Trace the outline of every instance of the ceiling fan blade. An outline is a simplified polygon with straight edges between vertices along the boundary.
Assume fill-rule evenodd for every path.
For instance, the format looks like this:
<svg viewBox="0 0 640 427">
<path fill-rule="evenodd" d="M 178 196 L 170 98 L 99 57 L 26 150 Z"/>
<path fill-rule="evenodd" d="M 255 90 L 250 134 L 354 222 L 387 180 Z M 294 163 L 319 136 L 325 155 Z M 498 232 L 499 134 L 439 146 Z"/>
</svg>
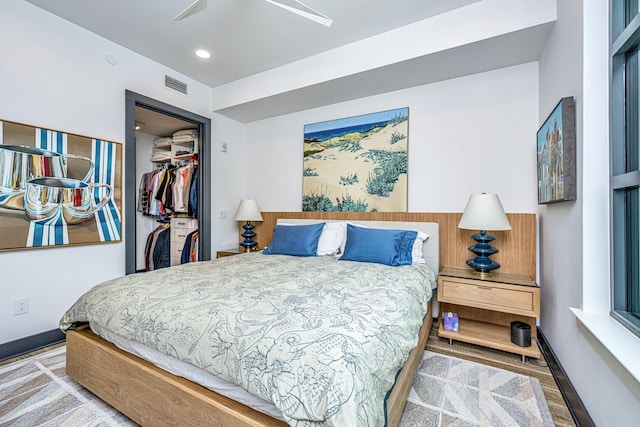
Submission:
<svg viewBox="0 0 640 427">
<path fill-rule="evenodd" d="M 175 21 L 179 21 L 205 9 L 206 9 L 207 5 L 207 0 L 196 0 L 172 19 Z"/>
<path fill-rule="evenodd" d="M 311 20 L 324 26 L 329 27 L 332 25 L 333 21 L 332 19 L 317 11 L 297 0 L 264 0 L 270 3 Z"/>
</svg>

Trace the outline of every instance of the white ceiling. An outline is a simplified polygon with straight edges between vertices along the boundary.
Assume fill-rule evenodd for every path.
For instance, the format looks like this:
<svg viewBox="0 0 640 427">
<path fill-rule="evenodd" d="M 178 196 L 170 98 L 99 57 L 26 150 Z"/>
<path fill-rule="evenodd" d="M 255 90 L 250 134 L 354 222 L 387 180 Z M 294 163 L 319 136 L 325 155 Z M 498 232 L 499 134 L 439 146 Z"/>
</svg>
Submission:
<svg viewBox="0 0 640 427">
<path fill-rule="evenodd" d="M 182 73 L 213 88 L 223 84 L 286 64 L 471 4 L 480 0 L 302 0 L 305 4 L 332 18 L 334 24 L 328 28 L 262 0 L 207 0 L 207 9 L 179 21 L 172 21 L 173 17 L 191 4 L 194 0 L 25 0 L 37 6 Z M 195 57 L 194 50 L 204 48 L 211 52 L 212 57 L 206 60 Z"/>
<path fill-rule="evenodd" d="M 556 0 L 384 0 L 301 0 L 308 6 L 333 19 L 333 25 L 329 28 L 274 5 L 268 0 L 202 0 L 208 7 L 180 21 L 172 20 L 195 0 L 24 0 L 181 73 L 212 88 L 212 111 L 243 123 L 251 122 L 281 115 L 538 60 L 556 19 Z M 207 49 L 213 56 L 209 59 L 196 58 L 195 49 Z M 276 0 L 290 5 L 298 0 Z M 329 65 L 336 59 L 340 64 L 334 68 Z"/>
</svg>

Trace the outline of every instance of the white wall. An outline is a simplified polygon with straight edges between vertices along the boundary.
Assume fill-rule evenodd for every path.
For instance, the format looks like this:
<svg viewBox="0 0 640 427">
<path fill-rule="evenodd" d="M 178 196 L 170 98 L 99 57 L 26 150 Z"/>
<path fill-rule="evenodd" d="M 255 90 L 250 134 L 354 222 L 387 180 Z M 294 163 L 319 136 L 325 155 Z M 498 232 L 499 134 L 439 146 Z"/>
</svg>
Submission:
<svg viewBox="0 0 640 427">
<path fill-rule="evenodd" d="M 0 3 L 0 119 L 12 121 L 120 142 L 125 140 L 125 88 L 210 118 L 210 89 L 173 71 L 54 16 L 22 0 L 5 0 Z M 123 243 L 5 252 L 0 253 L 0 344 L 56 328 L 59 318 L 81 293 L 101 281 L 124 274 L 125 251 Z M 165 73 L 188 83 L 190 94 L 186 96 L 164 88 Z M 31 298 L 30 313 L 18 316 L 13 315 L 13 300 L 23 297 Z M 118 59 L 117 65 L 110 65 L 105 58 L 109 53 Z M 214 163 L 220 159 L 214 156 Z"/>
<path fill-rule="evenodd" d="M 216 184 L 211 186 L 212 210 L 212 234 L 213 238 L 212 257 L 215 257 L 215 251 L 234 248 L 238 247 L 242 239 L 239 235 L 238 224 L 233 217 L 241 199 L 251 197 L 251 192 L 247 191 L 248 186 L 246 176 L 261 163 L 261 159 L 245 151 L 245 127 L 240 123 L 217 114 L 212 114 L 212 154 L 214 167 L 212 171 L 212 183 Z M 223 141 L 227 143 L 227 152 L 220 151 L 220 145 Z M 222 213 L 227 219 L 221 218 Z"/>
<path fill-rule="evenodd" d="M 558 2 L 558 20 L 540 60 L 540 110 L 538 114 L 540 125 L 563 96 L 574 96 L 576 109 L 577 181 L 578 200 L 547 205 L 540 205 L 539 224 L 540 246 L 540 282 L 544 290 L 541 294 L 541 327 L 557 354 L 565 357 L 572 352 L 574 343 L 566 339 L 560 339 L 568 332 L 566 325 L 575 322 L 567 307 L 581 305 L 582 295 L 582 258 L 581 254 L 582 242 L 582 139 L 583 135 L 582 116 L 583 103 L 582 88 L 582 2 Z"/>
<path fill-rule="evenodd" d="M 303 130 L 305 124 L 402 107 L 409 107 L 408 211 L 461 212 L 470 193 L 497 192 L 506 210 L 510 212 L 537 212 L 535 133 L 537 129 L 538 95 L 538 75 L 537 62 L 522 65 L 366 98 L 250 123 L 245 126 L 247 177 L 246 195 L 255 198 L 263 211 L 301 211 Z"/>
<path fill-rule="evenodd" d="M 640 415 L 640 385 L 587 328 L 582 325 L 570 311 L 570 307 L 582 308 L 587 315 L 607 315 L 610 305 L 608 189 L 609 176 L 608 147 L 608 2 L 578 2 L 571 0 L 558 0 L 558 20 L 540 59 L 540 100 L 539 123 L 543 122 L 560 98 L 573 95 L 576 100 L 577 169 L 578 201 L 541 206 L 539 215 L 540 237 L 539 241 L 542 303 L 541 328 L 596 425 L 601 426 L 635 426 Z M 612 321 L 606 322 L 601 318 L 596 321 L 604 332 Z M 628 340 L 638 340 L 628 333 Z"/>
</svg>

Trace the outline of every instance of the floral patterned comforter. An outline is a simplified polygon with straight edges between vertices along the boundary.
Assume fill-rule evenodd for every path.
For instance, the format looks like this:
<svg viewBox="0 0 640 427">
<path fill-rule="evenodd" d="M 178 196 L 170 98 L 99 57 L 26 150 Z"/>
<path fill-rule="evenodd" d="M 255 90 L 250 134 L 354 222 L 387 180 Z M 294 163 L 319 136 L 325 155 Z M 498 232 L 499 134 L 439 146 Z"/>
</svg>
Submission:
<svg viewBox="0 0 640 427">
<path fill-rule="evenodd" d="M 381 426 L 385 424 L 384 401 L 417 338 L 435 283 L 435 274 L 425 265 L 393 267 L 378 264 L 340 261 L 330 257 L 297 257 L 252 253 L 127 276 L 102 283 L 86 293 L 61 317 L 60 326 L 63 331 L 76 322 L 93 322 L 112 332 L 161 351 L 238 385 L 278 407 L 289 424 L 296 426 Z"/>
</svg>

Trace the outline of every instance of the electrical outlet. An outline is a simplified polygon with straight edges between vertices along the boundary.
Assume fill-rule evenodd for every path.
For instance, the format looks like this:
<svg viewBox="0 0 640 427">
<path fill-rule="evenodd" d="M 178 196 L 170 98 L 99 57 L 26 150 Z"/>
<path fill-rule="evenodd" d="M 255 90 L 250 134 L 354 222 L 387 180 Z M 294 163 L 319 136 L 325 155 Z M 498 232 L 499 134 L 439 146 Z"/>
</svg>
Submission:
<svg viewBox="0 0 640 427">
<path fill-rule="evenodd" d="M 219 218 L 221 219 L 225 219 L 227 218 L 227 214 L 226 210 L 221 210 L 219 214 Z"/>
<path fill-rule="evenodd" d="M 30 303 L 29 298 L 22 298 L 14 300 L 14 315 L 18 315 L 25 314 L 29 312 L 29 307 Z"/>
</svg>

